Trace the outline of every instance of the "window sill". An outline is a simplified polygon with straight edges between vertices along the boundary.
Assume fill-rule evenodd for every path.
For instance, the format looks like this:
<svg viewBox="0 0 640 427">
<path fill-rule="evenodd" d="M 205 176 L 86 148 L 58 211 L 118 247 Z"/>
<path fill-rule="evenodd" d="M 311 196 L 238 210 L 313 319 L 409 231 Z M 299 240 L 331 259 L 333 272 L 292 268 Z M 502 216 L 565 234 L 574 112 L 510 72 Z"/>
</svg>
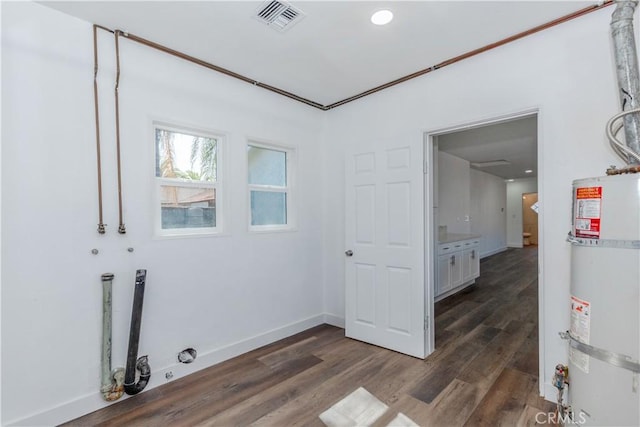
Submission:
<svg viewBox="0 0 640 427">
<path fill-rule="evenodd" d="M 298 228 L 296 226 L 288 225 L 286 226 L 249 226 L 249 234 L 259 234 L 274 233 L 278 233 L 297 232 Z"/>
<path fill-rule="evenodd" d="M 175 233 L 164 231 L 161 232 L 157 230 L 154 234 L 154 240 L 170 240 L 174 239 L 195 238 L 222 237 L 230 234 L 218 231 L 206 231 L 177 232 Z"/>
</svg>

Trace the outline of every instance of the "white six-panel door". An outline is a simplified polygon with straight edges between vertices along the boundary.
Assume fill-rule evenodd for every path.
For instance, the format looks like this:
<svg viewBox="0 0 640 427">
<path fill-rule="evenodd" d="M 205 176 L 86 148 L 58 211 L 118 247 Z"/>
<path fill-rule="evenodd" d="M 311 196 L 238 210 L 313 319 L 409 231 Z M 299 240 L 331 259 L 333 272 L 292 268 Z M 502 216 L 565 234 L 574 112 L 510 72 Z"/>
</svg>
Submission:
<svg viewBox="0 0 640 427">
<path fill-rule="evenodd" d="M 346 158 L 346 253 L 346 336 L 420 358 L 424 358 L 431 350 L 425 346 L 425 328 L 426 308 L 424 278 L 424 236 L 423 167 L 422 152 L 409 146 L 395 146 L 380 147 L 365 149 L 348 152 Z"/>
</svg>

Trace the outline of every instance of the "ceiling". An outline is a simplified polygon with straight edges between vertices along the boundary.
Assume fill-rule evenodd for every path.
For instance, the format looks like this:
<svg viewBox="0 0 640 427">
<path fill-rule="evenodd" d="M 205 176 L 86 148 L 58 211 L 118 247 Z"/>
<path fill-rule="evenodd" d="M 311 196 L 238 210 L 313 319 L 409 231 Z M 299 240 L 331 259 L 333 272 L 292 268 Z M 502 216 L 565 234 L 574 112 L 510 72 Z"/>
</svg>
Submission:
<svg viewBox="0 0 640 427">
<path fill-rule="evenodd" d="M 537 176 L 537 115 L 518 119 L 438 136 L 438 146 L 439 150 L 471 162 L 471 168 L 479 170 L 506 179 L 530 178 Z M 474 166 L 473 163 L 491 162 L 498 160 L 506 160 L 510 164 L 494 166 Z M 531 170 L 530 174 L 524 171 Z"/>
<path fill-rule="evenodd" d="M 329 105 L 449 59 L 598 3 L 594 1 L 374 1 L 309 1 L 291 0 L 291 4 L 306 15 L 285 32 L 280 32 L 257 20 L 254 15 L 266 2 L 259 1 L 46 1 L 42 4 L 95 24 L 128 32 L 242 75 L 258 82 L 279 88 L 322 105 Z M 505 179 L 536 176 L 536 160 L 537 128 L 534 117 L 439 136 L 442 150 L 472 162 L 505 159 L 511 165 L 477 168 Z M 386 26 L 375 26 L 370 21 L 371 13 L 384 8 L 394 11 L 394 20 Z M 533 174 L 524 174 L 525 169 L 533 169 Z"/>
<path fill-rule="evenodd" d="M 285 32 L 280 32 L 253 18 L 262 1 L 43 1 L 44 5 L 93 23 L 134 34 L 245 76 L 256 81 L 276 87 L 324 105 L 328 105 L 502 39 L 597 3 L 592 1 L 312 1 L 291 0 L 291 4 L 303 12 L 305 17 Z M 371 13 L 382 8 L 393 10 L 394 20 L 386 26 L 375 26 L 370 21 Z"/>
</svg>

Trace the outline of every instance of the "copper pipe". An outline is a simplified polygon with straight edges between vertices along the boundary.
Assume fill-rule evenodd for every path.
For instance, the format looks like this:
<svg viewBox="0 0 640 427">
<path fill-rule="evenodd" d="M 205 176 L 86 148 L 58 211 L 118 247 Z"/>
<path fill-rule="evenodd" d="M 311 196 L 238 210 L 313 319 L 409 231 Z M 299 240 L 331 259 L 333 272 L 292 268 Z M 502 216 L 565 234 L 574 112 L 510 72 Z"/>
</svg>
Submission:
<svg viewBox="0 0 640 427">
<path fill-rule="evenodd" d="M 607 169 L 606 174 L 609 175 L 616 175 L 625 174 L 636 173 L 640 173 L 640 165 L 630 165 L 626 167 L 621 169 L 618 169 L 614 167 Z"/>
<path fill-rule="evenodd" d="M 332 109 L 423 75 L 495 48 L 574 19 L 611 5 L 614 0 L 606 0 L 600 4 L 584 8 L 528 30 L 444 61 L 436 65 L 426 68 L 342 100 L 328 105 L 324 105 L 272 86 L 263 83 L 183 53 L 137 36 L 117 30 L 114 31 L 127 38 L 142 44 L 224 74 L 303 103 L 318 109 L 325 111 Z M 97 26 L 107 31 L 114 32 L 108 28 Z"/>
<path fill-rule="evenodd" d="M 94 24 L 94 28 L 98 28 L 113 34 L 114 32 L 114 30 L 112 30 L 106 27 L 96 24 Z"/>
<path fill-rule="evenodd" d="M 613 4 L 613 0 L 607 0 L 600 5 L 590 6 L 551 21 L 485 46 L 444 61 L 436 65 L 418 71 L 374 88 L 324 107 L 326 111 L 380 91 L 415 78 L 479 54 L 504 45 L 517 40 L 560 24 L 582 16 Z"/>
<path fill-rule="evenodd" d="M 94 97 L 95 123 L 96 137 L 97 167 L 98 202 L 99 218 L 98 228 L 97 229 L 99 234 L 106 234 L 105 225 L 103 222 L 103 211 L 102 188 L 101 154 L 100 138 L 99 119 L 98 87 L 97 83 L 98 67 L 97 38 L 97 26 L 93 25 L 93 39 L 94 61 L 94 79 L 93 83 Z"/>
<path fill-rule="evenodd" d="M 134 35 L 130 33 L 120 32 L 123 37 L 144 45 L 161 51 L 212 70 L 240 80 L 287 97 L 311 106 L 320 109 L 325 109 L 323 105 L 278 88 L 268 85 L 221 67 L 215 65 L 194 57 L 170 48 L 140 37 Z"/>
<path fill-rule="evenodd" d="M 115 100 L 115 110 L 116 132 L 117 171 L 118 184 L 119 222 L 118 233 L 125 234 L 126 230 L 123 220 L 122 188 L 121 177 L 120 133 L 119 116 L 119 96 L 118 92 L 119 88 L 120 72 L 119 38 L 120 31 L 115 29 L 114 34 L 115 42 L 116 64 Z"/>
</svg>

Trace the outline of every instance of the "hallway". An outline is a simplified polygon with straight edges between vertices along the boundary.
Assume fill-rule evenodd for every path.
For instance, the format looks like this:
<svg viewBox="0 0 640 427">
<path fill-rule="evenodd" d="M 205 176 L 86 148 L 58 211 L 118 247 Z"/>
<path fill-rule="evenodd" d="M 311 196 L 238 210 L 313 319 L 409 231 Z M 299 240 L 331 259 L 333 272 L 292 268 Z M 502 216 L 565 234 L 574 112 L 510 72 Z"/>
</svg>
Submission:
<svg viewBox="0 0 640 427">
<path fill-rule="evenodd" d="M 538 316 L 537 247 L 530 246 L 520 249 L 511 249 L 481 260 L 481 275 L 474 285 L 451 297 L 437 303 L 435 307 L 436 323 L 436 354 L 440 352 L 452 355 L 445 371 L 433 377 L 427 390 L 429 398 L 438 399 L 440 405 L 449 406 L 443 399 L 442 393 L 448 389 L 460 403 L 450 408 L 450 413 L 457 425 L 525 425 L 533 420 L 539 411 L 548 412 L 556 408 L 538 396 Z"/>
</svg>

